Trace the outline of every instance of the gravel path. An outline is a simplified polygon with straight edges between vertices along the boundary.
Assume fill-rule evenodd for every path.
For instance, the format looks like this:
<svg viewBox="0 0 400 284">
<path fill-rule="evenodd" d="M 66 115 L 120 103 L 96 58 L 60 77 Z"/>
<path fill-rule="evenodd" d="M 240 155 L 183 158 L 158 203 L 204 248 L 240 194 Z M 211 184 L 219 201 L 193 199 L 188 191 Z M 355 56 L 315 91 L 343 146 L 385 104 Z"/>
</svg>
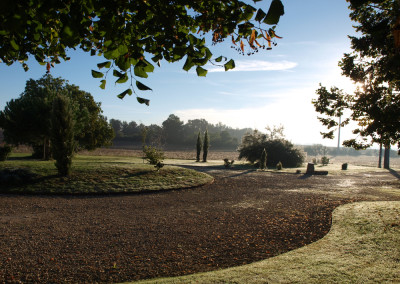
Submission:
<svg viewBox="0 0 400 284">
<path fill-rule="evenodd" d="M 215 183 L 197 188 L 147 194 L 99 196 L 34 196 L 0 195 L 0 283 L 37 282 L 65 283 L 120 282 L 166 276 L 174 276 L 240 265 L 271 257 L 315 241 L 329 232 L 332 210 L 341 204 L 359 200 L 400 200 L 393 195 L 376 193 L 374 188 L 381 187 L 400 190 L 399 180 L 389 173 L 379 173 L 379 179 L 375 173 L 343 176 L 307 176 L 292 174 L 264 173 L 251 171 L 215 170 L 203 169 L 215 177 Z"/>
</svg>

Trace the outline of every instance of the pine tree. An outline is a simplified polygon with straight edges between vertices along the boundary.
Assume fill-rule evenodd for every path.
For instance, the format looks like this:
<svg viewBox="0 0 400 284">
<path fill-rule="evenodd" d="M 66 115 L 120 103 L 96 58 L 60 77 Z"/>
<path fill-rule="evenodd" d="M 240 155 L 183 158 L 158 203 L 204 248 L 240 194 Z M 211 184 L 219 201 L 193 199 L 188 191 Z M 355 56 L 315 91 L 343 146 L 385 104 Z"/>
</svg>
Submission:
<svg viewBox="0 0 400 284">
<path fill-rule="evenodd" d="M 205 133 L 204 137 L 203 152 L 203 162 L 207 162 L 208 148 L 209 150 L 210 143 L 209 139 L 208 130 L 206 130 Z"/>
<path fill-rule="evenodd" d="M 72 159 L 76 144 L 74 137 L 74 131 L 75 121 L 71 101 L 66 95 L 58 95 L 53 102 L 51 121 L 51 144 L 53 157 L 56 161 L 55 164 L 60 175 L 64 176 L 68 176 L 71 171 Z"/>
<path fill-rule="evenodd" d="M 197 151 L 196 158 L 196 162 L 200 162 L 200 158 L 202 147 L 202 142 L 201 135 L 200 131 L 199 131 L 197 139 L 197 143 L 196 145 Z"/>
<path fill-rule="evenodd" d="M 264 170 L 265 168 L 266 170 L 267 164 L 267 153 L 264 147 L 260 160 L 260 169 Z"/>
</svg>

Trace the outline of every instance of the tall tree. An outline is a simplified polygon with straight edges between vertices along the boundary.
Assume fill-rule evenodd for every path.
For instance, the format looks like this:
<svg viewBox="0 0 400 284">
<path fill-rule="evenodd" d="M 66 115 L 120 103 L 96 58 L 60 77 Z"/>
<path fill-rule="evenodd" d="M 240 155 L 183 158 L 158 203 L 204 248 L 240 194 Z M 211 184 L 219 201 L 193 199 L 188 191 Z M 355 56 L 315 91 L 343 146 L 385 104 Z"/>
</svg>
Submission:
<svg viewBox="0 0 400 284">
<path fill-rule="evenodd" d="M 259 49 L 270 49 L 276 36 L 274 29 L 280 18 L 284 13 L 284 7 L 280 0 L 272 0 L 270 6 L 264 5 L 265 12 L 261 9 L 239 0 L 202 0 L 198 1 L 186 0 L 162 1 L 155 0 L 139 1 L 93 0 L 87 1 L 73 0 L 68 2 L 39 0 L 22 1 L 2 0 L 0 4 L 0 60 L 8 65 L 20 61 L 24 69 L 29 70 L 26 62 L 31 54 L 41 64 L 46 65 L 47 72 L 62 59 L 68 61 L 67 49 L 78 48 L 93 55 L 102 55 L 106 61 L 97 64 L 98 69 L 105 68 L 105 72 L 92 70 L 93 77 L 102 79 L 100 87 L 105 89 L 107 74 L 113 74 L 117 83 L 126 83 L 131 76 L 129 88 L 117 96 L 121 98 L 138 90 L 152 90 L 135 78 L 147 78 L 149 72 L 153 72 L 154 67 L 149 59 L 159 66 L 161 61 L 174 62 L 186 58 L 183 69 L 187 71 L 195 67 L 198 76 L 206 76 L 207 70 L 202 67 L 211 60 L 227 70 L 234 68 L 234 62 L 223 56 L 214 58 L 206 43 L 216 44 L 229 37 L 233 45 L 241 53 L 251 53 Z M 136 96 L 139 103 L 149 104 L 149 100 Z M 253 0 L 254 4 L 261 0 Z"/>
<path fill-rule="evenodd" d="M 171 114 L 162 124 L 163 130 L 166 138 L 166 142 L 170 145 L 177 145 L 182 143 L 183 141 L 183 136 L 182 138 L 183 130 L 183 123 L 177 115 Z"/>
<path fill-rule="evenodd" d="M 63 92 L 69 97 L 73 103 L 74 120 L 76 121 L 74 132 L 79 148 L 91 150 L 104 145 L 109 145 L 113 137 L 113 131 L 106 119 L 102 114 L 100 103 L 96 103 L 90 94 L 81 90 L 76 86 L 67 84 L 60 78 L 54 78 L 48 74 L 38 80 L 28 80 L 26 84 L 25 90 L 18 99 L 13 99 L 7 103 L 5 109 L 0 112 L 0 125 L 4 130 L 5 141 L 11 144 L 28 144 L 34 147 L 34 149 L 43 149 L 42 153 L 46 159 L 49 153 L 50 125 L 52 106 L 52 102 L 60 92 Z"/>
<path fill-rule="evenodd" d="M 208 130 L 206 130 L 204 135 L 203 152 L 203 162 L 207 162 L 208 150 L 210 146 L 210 140 L 208 132 Z"/>
<path fill-rule="evenodd" d="M 352 95 L 344 95 L 333 89 L 329 93 L 322 86 L 317 92 L 319 98 L 313 102 L 317 111 L 328 116 L 319 120 L 330 129 L 339 124 L 331 118 L 337 116 L 345 109 L 350 110 L 350 115 L 340 126 L 348 125 L 349 119 L 357 121 L 359 127 L 353 132 L 358 135 L 358 139 L 347 140 L 342 144 L 359 149 L 369 147 L 375 142 L 385 145 L 385 152 L 389 153 L 390 145 L 397 144 L 400 149 L 400 43 L 399 39 L 400 33 L 400 2 L 396 0 L 368 0 L 364 1 L 354 0 L 347 0 L 350 4 L 351 13 L 350 18 L 359 24 L 355 26 L 358 35 L 350 37 L 352 46 L 353 52 L 344 55 L 343 59 L 339 62 L 343 74 L 362 86 Z M 332 138 L 334 132 L 330 131 L 325 137 Z M 389 167 L 388 157 L 385 162 L 385 167 Z"/>
<path fill-rule="evenodd" d="M 196 162 L 200 162 L 200 157 L 202 148 L 202 144 L 201 133 L 199 130 L 198 134 L 196 146 Z"/>
<path fill-rule="evenodd" d="M 52 104 L 51 121 L 50 133 L 52 153 L 55 160 L 56 160 L 55 164 L 59 174 L 63 176 L 70 176 L 73 155 L 77 144 L 75 138 L 74 132 L 75 124 L 73 106 L 73 104 L 69 98 L 65 95 L 60 94 L 55 97 Z"/>
</svg>

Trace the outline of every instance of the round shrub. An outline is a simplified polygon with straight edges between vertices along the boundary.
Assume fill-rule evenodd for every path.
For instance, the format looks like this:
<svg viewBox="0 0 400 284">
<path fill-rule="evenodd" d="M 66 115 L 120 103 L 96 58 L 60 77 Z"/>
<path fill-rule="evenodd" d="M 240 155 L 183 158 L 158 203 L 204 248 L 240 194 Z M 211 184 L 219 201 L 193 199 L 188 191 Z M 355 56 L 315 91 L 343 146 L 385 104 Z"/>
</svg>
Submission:
<svg viewBox="0 0 400 284">
<path fill-rule="evenodd" d="M 10 154 L 12 150 L 12 147 L 8 145 L 3 145 L 5 146 L 0 146 L 0 161 L 5 161 L 8 157 Z"/>
</svg>

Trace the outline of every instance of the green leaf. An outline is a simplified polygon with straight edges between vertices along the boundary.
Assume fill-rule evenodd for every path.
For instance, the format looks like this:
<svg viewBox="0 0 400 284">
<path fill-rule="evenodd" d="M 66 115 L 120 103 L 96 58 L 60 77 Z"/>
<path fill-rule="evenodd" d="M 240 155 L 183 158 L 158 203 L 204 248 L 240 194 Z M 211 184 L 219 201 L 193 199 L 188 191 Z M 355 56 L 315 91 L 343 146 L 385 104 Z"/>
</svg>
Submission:
<svg viewBox="0 0 400 284">
<path fill-rule="evenodd" d="M 13 39 L 12 40 L 11 38 L 10 43 L 13 49 L 18 51 L 19 49 L 19 47 Z"/>
<path fill-rule="evenodd" d="M 197 75 L 199 76 L 203 76 L 205 77 L 208 71 L 205 69 L 199 66 L 196 68 Z"/>
<path fill-rule="evenodd" d="M 143 78 L 147 78 L 148 76 L 145 70 L 144 69 L 144 68 L 137 64 L 136 66 L 135 64 L 134 70 L 134 74 L 139 77 Z"/>
<path fill-rule="evenodd" d="M 136 81 L 136 85 L 138 89 L 143 91 L 150 90 L 152 91 L 152 89 L 138 81 Z"/>
<path fill-rule="evenodd" d="M 222 56 L 220 56 L 214 60 L 217 62 L 221 62 L 223 58 L 224 60 L 224 57 L 226 61 L 226 57 Z"/>
<path fill-rule="evenodd" d="M 119 55 L 125 55 L 128 51 L 128 47 L 124 45 L 119 45 L 118 48 Z"/>
<path fill-rule="evenodd" d="M 235 68 L 235 63 L 233 59 L 232 59 L 229 61 L 225 64 L 224 63 L 225 71 L 227 71 L 231 69 Z"/>
<path fill-rule="evenodd" d="M 183 70 L 188 71 L 195 65 L 192 61 L 191 57 L 187 57 L 186 61 L 183 67 Z"/>
<path fill-rule="evenodd" d="M 111 61 L 107 61 L 97 64 L 98 68 L 100 69 L 104 67 L 109 68 L 111 67 Z"/>
<path fill-rule="evenodd" d="M 124 82 L 128 81 L 129 77 L 128 77 L 127 73 L 124 73 L 123 76 L 119 77 L 119 79 L 114 83 L 126 83 Z"/>
<path fill-rule="evenodd" d="M 130 89 L 128 89 L 118 95 L 117 97 L 121 99 L 123 99 L 127 94 L 130 95 L 132 94 L 132 90 Z"/>
<path fill-rule="evenodd" d="M 266 17 L 266 13 L 261 9 L 260 8 L 257 12 L 255 19 L 256 21 L 260 22 Z"/>
<path fill-rule="evenodd" d="M 263 22 L 269 25 L 274 25 L 278 23 L 280 18 L 280 16 L 284 15 L 284 7 L 281 1 L 279 0 L 273 0 L 271 4 L 268 12 Z"/>
<path fill-rule="evenodd" d="M 122 73 L 117 70 L 114 69 L 113 72 L 113 76 L 121 78 L 122 77 L 126 74 L 124 73 Z"/>
<path fill-rule="evenodd" d="M 141 104 L 147 104 L 145 105 L 149 106 L 150 100 L 139 97 L 137 97 L 137 101 Z"/>
<path fill-rule="evenodd" d="M 101 72 L 95 71 L 96 70 L 91 70 L 92 77 L 95 78 L 101 78 L 105 75 Z"/>
<path fill-rule="evenodd" d="M 100 87 L 101 89 L 105 89 L 106 84 L 106 80 L 102 79 L 104 80 L 101 80 L 101 84 Z"/>
</svg>

